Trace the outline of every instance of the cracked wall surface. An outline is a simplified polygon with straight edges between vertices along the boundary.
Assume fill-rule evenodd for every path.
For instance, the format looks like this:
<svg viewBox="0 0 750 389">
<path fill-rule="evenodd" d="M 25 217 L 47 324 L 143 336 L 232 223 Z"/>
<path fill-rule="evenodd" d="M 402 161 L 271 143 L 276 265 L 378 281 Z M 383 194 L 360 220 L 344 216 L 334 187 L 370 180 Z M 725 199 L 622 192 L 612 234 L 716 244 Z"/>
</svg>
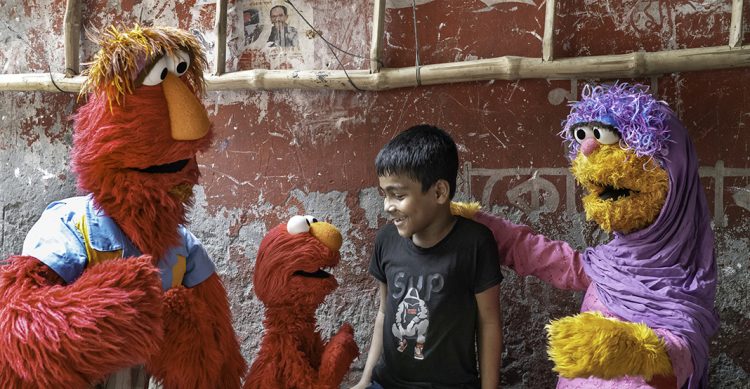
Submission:
<svg viewBox="0 0 750 389">
<path fill-rule="evenodd" d="M 581 189 L 571 185 L 565 151 L 557 134 L 570 102 L 576 99 L 585 80 L 498 80 L 361 93 L 325 90 L 229 91 L 207 93 L 204 100 L 216 132 L 212 149 L 198 157 L 202 177 L 190 217 L 192 231 L 206 246 L 226 284 L 244 357 L 250 362 L 258 350 L 262 332 L 263 308 L 253 291 L 252 276 L 258 245 L 265 233 L 294 214 L 310 214 L 334 223 L 344 235 L 341 265 L 334 271 L 340 286 L 317 312 L 322 333 L 331 334 L 345 321 L 353 323 L 363 357 L 354 363 L 348 382 L 356 382 L 362 369 L 377 307 L 376 284 L 366 272 L 375 232 L 386 223 L 373 164 L 378 149 L 399 131 L 417 123 L 433 123 L 448 130 L 458 143 L 462 165 L 458 197 L 483 201 L 486 208 L 581 249 L 609 238 L 585 219 L 580 205 Z M 704 187 L 714 219 L 719 285 L 716 305 L 722 319 L 720 332 L 711 342 L 711 387 L 723 388 L 744 387 L 750 378 L 750 160 L 750 137 L 744 121 L 750 119 L 749 68 L 683 73 L 623 81 L 644 83 L 674 108 L 689 130 L 700 159 Z M 0 92 L 0 259 L 19 252 L 26 233 L 49 202 L 78 194 L 68 162 L 73 130 L 69 117 L 81 103 L 72 93 Z M 643 0 L 607 1 L 579 0 L 558 3 L 554 50 L 557 58 L 724 45 L 728 39 L 730 2 Z M 510 55 L 541 57 L 545 6 L 543 1 L 419 0 L 416 12 L 422 64 L 460 61 Z M 506 270 L 502 290 L 504 317 L 503 388 L 552 388 L 556 379 L 546 355 L 544 325 L 551 319 L 576 313 L 582 295 L 554 289 L 533 278 L 520 278 Z M 64 2 L 39 0 L 27 2 L 0 0 L 0 74 L 62 71 L 64 60 L 62 33 Z M 99 27 L 114 22 L 170 25 L 188 29 L 201 38 L 211 63 L 215 52 L 214 1 L 85 1 L 82 25 Z M 369 54 L 372 2 L 356 0 L 342 6 L 334 2 L 297 1 L 327 40 L 352 53 Z M 313 49 L 288 58 L 271 52 L 244 53 L 237 21 L 244 3 L 229 1 L 228 72 L 247 66 L 281 68 L 287 62 L 304 69 L 339 69 L 339 63 L 319 38 L 305 44 Z M 415 57 L 411 1 L 389 0 L 385 18 L 384 63 L 386 67 L 413 66 Z M 346 69 L 367 69 L 368 59 L 338 54 Z M 98 47 L 83 37 L 82 62 L 89 61 Z"/>
</svg>

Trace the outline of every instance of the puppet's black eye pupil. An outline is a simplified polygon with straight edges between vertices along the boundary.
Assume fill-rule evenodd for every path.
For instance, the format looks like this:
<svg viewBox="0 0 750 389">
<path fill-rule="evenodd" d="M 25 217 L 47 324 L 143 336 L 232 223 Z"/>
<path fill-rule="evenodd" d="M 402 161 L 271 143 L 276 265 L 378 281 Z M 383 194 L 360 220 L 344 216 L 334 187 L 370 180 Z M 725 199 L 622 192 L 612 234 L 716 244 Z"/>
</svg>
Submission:
<svg viewBox="0 0 750 389">
<path fill-rule="evenodd" d="M 585 131 L 582 129 L 578 129 L 575 134 L 576 138 L 580 140 L 584 139 L 586 135 Z"/>
<path fill-rule="evenodd" d="M 176 69 L 178 73 L 182 73 L 186 71 L 188 66 L 186 62 L 180 62 L 177 67 Z"/>
<path fill-rule="evenodd" d="M 160 79 L 163 80 L 165 79 L 168 73 L 168 72 L 167 68 L 164 68 L 161 73 L 160 75 Z"/>
<path fill-rule="evenodd" d="M 595 135 L 596 139 L 600 139 L 601 135 L 601 133 L 599 129 L 598 128 L 594 128 L 594 137 Z"/>
<path fill-rule="evenodd" d="M 319 221 L 315 218 L 313 218 L 312 221 L 313 223 L 317 223 Z"/>
</svg>

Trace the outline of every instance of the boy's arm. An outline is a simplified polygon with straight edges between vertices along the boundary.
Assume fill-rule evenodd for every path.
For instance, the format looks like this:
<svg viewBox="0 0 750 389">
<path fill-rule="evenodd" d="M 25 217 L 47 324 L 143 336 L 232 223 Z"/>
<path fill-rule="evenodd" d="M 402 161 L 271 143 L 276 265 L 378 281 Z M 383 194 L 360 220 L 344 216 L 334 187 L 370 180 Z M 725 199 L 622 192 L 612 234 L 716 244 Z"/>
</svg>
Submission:
<svg viewBox="0 0 750 389">
<path fill-rule="evenodd" d="M 357 384 L 353 389 L 365 388 L 370 385 L 372 377 L 372 372 L 382 352 L 383 344 L 383 325 L 385 313 L 384 314 L 386 302 L 387 288 L 385 283 L 379 281 L 379 298 L 380 302 L 374 325 L 372 338 L 367 358 L 360 381 Z"/>
<path fill-rule="evenodd" d="M 580 252 L 573 249 L 567 242 L 550 240 L 543 235 L 537 234 L 527 226 L 514 224 L 500 217 L 479 211 L 473 216 L 474 220 L 487 226 L 492 232 L 497 243 L 498 254 L 502 265 L 509 267 L 521 276 L 532 275 L 560 289 L 584 290 L 590 285 L 590 280 L 585 273 Z"/>
<path fill-rule="evenodd" d="M 500 381 L 501 356 L 502 350 L 502 316 L 499 292 L 500 288 L 499 284 L 475 295 L 478 308 L 478 327 L 479 331 L 478 336 L 479 361 L 481 385 L 482 389 L 497 389 Z"/>
</svg>

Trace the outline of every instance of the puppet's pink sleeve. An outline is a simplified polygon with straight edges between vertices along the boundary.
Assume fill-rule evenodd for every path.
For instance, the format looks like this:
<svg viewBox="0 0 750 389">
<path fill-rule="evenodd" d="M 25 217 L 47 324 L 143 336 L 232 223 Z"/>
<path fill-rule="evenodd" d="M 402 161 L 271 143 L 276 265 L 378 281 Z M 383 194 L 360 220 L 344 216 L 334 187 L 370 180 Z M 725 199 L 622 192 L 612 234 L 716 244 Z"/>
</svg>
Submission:
<svg viewBox="0 0 750 389">
<path fill-rule="evenodd" d="M 481 212 L 476 212 L 474 220 L 486 226 L 492 231 L 498 246 L 498 252 L 502 265 L 509 267 L 522 276 L 532 275 L 560 289 L 581 290 L 586 290 L 590 283 L 590 280 L 584 271 L 580 253 L 572 248 L 568 243 L 561 241 L 552 241 L 542 235 L 534 233 L 529 227 L 512 223 L 500 217 Z"/>
<path fill-rule="evenodd" d="M 686 340 L 665 329 L 656 329 L 655 331 L 657 335 L 665 341 L 666 348 L 672 364 L 673 372 L 677 382 L 677 387 L 681 388 L 693 372 L 693 366 L 690 348 Z"/>
</svg>

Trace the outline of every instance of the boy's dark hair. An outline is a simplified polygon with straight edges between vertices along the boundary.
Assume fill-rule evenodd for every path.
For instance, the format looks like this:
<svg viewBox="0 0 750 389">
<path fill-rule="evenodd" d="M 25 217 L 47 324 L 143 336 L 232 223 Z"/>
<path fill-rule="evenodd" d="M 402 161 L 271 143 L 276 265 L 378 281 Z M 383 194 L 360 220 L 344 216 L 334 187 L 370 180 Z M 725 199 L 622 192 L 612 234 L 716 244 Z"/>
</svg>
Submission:
<svg viewBox="0 0 750 389">
<path fill-rule="evenodd" d="M 397 135 L 380 150 L 375 161 L 376 170 L 379 177 L 387 175 L 406 175 L 421 183 L 423 192 L 425 192 L 440 179 L 446 180 L 450 186 L 450 199 L 455 195 L 458 166 L 458 154 L 456 145 L 452 138 L 443 130 L 434 126 L 422 124 L 410 128 Z"/>
</svg>

